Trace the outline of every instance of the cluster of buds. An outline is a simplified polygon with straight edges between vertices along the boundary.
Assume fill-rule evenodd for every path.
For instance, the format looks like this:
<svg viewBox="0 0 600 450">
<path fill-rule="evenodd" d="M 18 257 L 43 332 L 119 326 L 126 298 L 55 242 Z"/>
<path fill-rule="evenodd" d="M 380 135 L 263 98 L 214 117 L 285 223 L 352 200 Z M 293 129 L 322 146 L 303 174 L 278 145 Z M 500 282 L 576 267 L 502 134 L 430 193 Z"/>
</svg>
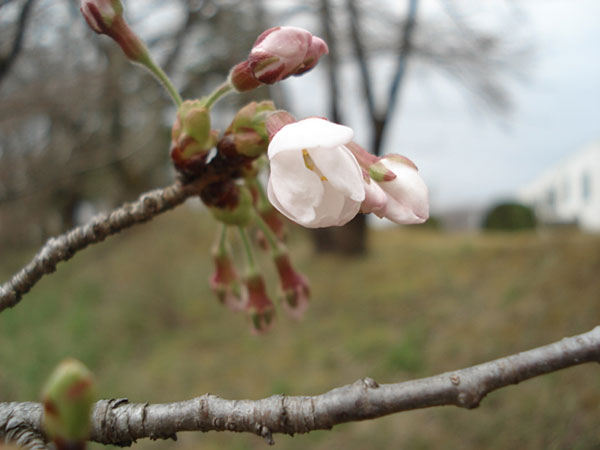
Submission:
<svg viewBox="0 0 600 450">
<path fill-rule="evenodd" d="M 145 66 L 162 82 L 177 106 L 177 116 L 172 128 L 170 156 L 184 183 L 196 182 L 201 199 L 215 218 L 223 224 L 224 230 L 213 256 L 216 270 L 209 284 L 221 303 L 232 309 L 248 311 L 255 332 L 266 331 L 274 320 L 275 306 L 268 296 L 264 279 L 254 262 L 246 228 L 256 225 L 262 247 L 270 250 L 279 279 L 282 307 L 294 317 L 300 317 L 308 304 L 309 288 L 306 278 L 294 270 L 282 240 L 284 236 L 283 216 L 308 228 L 339 226 L 348 222 L 359 213 L 372 213 L 401 224 L 420 223 L 428 218 L 428 193 L 415 165 L 406 157 L 399 155 L 376 157 L 352 141 L 353 129 L 315 117 L 297 121 L 285 111 L 276 111 L 272 101 L 252 102 L 239 110 L 223 134 L 211 127 L 211 108 L 219 98 L 231 91 L 247 91 L 264 84 L 273 84 L 289 77 L 303 74 L 315 67 L 320 57 L 328 53 L 327 43 L 303 29 L 292 27 L 269 28 L 257 38 L 246 60 L 232 67 L 226 82 L 209 95 L 197 100 L 183 101 L 166 74 L 153 61 L 145 45 L 126 24 L 121 0 L 81 0 L 81 12 L 92 29 L 98 33 L 108 35 L 120 45 L 128 58 Z M 239 227 L 248 261 L 247 275 L 241 281 L 225 242 L 226 226 Z M 258 177 L 265 154 L 268 158 L 270 174 L 265 192 Z"/>
<path fill-rule="evenodd" d="M 298 76 L 314 68 L 321 56 L 328 53 L 328 48 L 325 42 L 304 29 L 293 27 L 275 27 L 265 31 L 257 38 L 247 59 L 235 66 L 230 73 L 229 80 L 236 90 L 240 92 L 251 90 L 263 84 L 274 84 L 292 75 Z"/>
</svg>

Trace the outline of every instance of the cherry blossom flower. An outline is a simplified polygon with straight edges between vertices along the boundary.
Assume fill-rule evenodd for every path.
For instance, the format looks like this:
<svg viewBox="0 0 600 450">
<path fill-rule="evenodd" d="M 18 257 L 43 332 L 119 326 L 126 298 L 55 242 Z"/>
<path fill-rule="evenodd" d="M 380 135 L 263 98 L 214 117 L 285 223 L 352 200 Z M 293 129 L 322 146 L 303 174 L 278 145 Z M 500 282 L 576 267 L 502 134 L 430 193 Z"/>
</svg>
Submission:
<svg viewBox="0 0 600 450">
<path fill-rule="evenodd" d="M 428 188 L 418 173 L 417 168 L 411 160 L 403 156 L 395 154 L 390 154 L 379 159 L 379 163 L 396 176 L 389 181 L 384 178 L 380 181 L 371 180 L 361 211 L 366 213 L 370 212 L 399 224 L 417 224 L 425 222 L 429 216 Z M 382 192 L 387 197 L 382 202 Z"/>
<path fill-rule="evenodd" d="M 317 118 L 310 118 L 286 125 L 273 136 L 268 149 L 271 171 L 268 186 L 268 198 L 275 208 L 294 222 L 309 228 L 340 226 L 351 220 L 359 211 L 361 204 L 365 198 L 365 190 L 362 171 L 357 161 L 345 144 L 349 143 L 354 135 L 352 129 Z"/>
</svg>

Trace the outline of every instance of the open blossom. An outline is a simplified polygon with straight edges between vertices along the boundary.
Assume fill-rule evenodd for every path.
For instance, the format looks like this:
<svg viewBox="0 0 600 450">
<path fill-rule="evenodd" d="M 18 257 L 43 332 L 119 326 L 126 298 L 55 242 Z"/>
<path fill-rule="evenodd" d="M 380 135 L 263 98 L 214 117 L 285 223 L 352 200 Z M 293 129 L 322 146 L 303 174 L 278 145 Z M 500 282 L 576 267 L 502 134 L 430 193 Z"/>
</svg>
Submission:
<svg viewBox="0 0 600 450">
<path fill-rule="evenodd" d="M 371 212 L 380 217 L 384 217 L 399 224 L 416 224 L 425 222 L 429 216 L 428 188 L 418 173 L 417 168 L 411 160 L 401 155 L 391 154 L 378 159 L 381 164 L 395 175 L 394 179 L 377 181 L 371 180 L 370 185 L 366 190 L 366 198 L 360 210 L 366 213 Z"/>
<path fill-rule="evenodd" d="M 365 196 L 362 171 L 357 161 L 345 144 L 349 143 L 354 135 L 352 129 L 317 118 L 310 118 L 286 125 L 273 136 L 268 149 L 271 171 L 268 186 L 268 197 L 271 202 L 283 215 L 305 227 L 314 228 L 344 225 L 358 213 Z"/>
</svg>

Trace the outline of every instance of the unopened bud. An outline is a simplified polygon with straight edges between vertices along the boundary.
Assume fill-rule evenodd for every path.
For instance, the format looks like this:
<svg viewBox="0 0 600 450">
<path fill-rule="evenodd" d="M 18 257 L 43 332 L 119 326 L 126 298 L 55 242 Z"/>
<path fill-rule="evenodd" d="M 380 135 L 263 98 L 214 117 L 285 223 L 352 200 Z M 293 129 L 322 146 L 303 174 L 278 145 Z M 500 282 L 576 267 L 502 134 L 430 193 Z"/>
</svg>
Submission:
<svg viewBox="0 0 600 450">
<path fill-rule="evenodd" d="M 51 439 L 58 443 L 60 448 L 75 448 L 88 439 L 90 428 L 90 418 L 91 410 L 96 398 L 95 389 L 92 374 L 80 361 L 69 359 L 62 362 L 51 375 L 43 390 L 44 422 L 44 431 Z"/>
<path fill-rule="evenodd" d="M 211 129 L 211 122 L 209 109 L 205 107 L 201 100 L 188 101 L 182 103 L 178 110 L 176 119 L 172 128 L 171 143 L 171 157 L 175 165 L 180 171 L 187 172 L 194 172 L 199 166 L 203 166 L 210 150 L 215 146 L 217 139 L 217 132 Z"/>
<path fill-rule="evenodd" d="M 274 306 L 267 294 L 264 280 L 262 276 L 258 274 L 251 274 L 246 279 L 246 285 L 248 292 L 248 299 L 247 310 L 250 316 L 252 327 L 252 331 L 257 334 L 261 334 L 269 330 L 274 319 L 275 313 Z"/>
<path fill-rule="evenodd" d="M 266 121 L 268 117 L 275 109 L 273 102 L 269 101 L 263 101 L 259 103 L 253 101 L 238 111 L 232 122 L 225 132 L 225 135 L 229 135 L 233 137 L 235 148 L 237 153 L 251 158 L 255 158 L 266 152 L 268 147 L 269 139 L 268 133 L 266 127 Z"/>
<path fill-rule="evenodd" d="M 134 62 L 145 63 L 148 61 L 149 57 L 148 51 L 145 45 L 129 26 L 123 16 L 123 6 L 120 0 L 81 0 L 80 5 L 80 9 L 86 21 L 92 30 L 100 34 L 104 34 L 110 37 L 120 45 L 127 58 Z"/>
<path fill-rule="evenodd" d="M 244 92 L 252 90 L 260 86 L 262 83 L 254 78 L 252 71 L 249 65 L 248 61 L 243 61 L 232 68 L 229 75 L 229 83 L 239 92 Z"/>
<path fill-rule="evenodd" d="M 297 27 L 276 27 L 267 30 L 260 35 L 255 42 L 248 58 L 249 65 L 255 78 L 262 83 L 273 84 L 292 75 L 298 75 L 312 69 L 322 55 L 329 52 L 326 43 L 319 38 L 315 37 L 308 31 Z"/>
<path fill-rule="evenodd" d="M 288 253 L 281 253 L 273 257 L 277 270 L 283 295 L 283 307 L 289 312 L 292 317 L 301 318 L 308 305 L 310 290 L 308 281 L 304 276 L 296 272 L 292 266 Z"/>
<path fill-rule="evenodd" d="M 213 259 L 215 266 L 215 271 L 209 281 L 211 290 L 215 293 L 219 301 L 230 309 L 236 311 L 243 310 L 247 299 L 242 288 L 239 277 L 232 260 L 231 255 L 226 248 L 216 245 L 213 251 Z"/>
<path fill-rule="evenodd" d="M 107 34 L 110 30 L 116 18 L 122 16 L 123 10 L 123 6 L 120 0 L 81 0 L 80 5 L 80 10 L 89 26 L 97 33 L 102 34 Z"/>
<path fill-rule="evenodd" d="M 229 76 L 229 82 L 237 90 L 241 92 L 251 90 L 262 84 L 273 84 L 293 75 L 299 75 L 312 69 L 317 63 L 321 56 L 328 53 L 328 48 L 326 43 L 306 30 L 294 27 L 275 27 L 265 31 L 257 38 L 247 59 L 233 68 Z"/>
</svg>

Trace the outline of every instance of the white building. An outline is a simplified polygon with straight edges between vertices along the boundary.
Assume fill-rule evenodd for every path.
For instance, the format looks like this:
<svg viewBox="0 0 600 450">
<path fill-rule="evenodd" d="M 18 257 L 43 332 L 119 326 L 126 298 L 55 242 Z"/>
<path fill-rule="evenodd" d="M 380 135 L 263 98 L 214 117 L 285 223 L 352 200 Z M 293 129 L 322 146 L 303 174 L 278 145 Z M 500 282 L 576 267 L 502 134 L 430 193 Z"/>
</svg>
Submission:
<svg viewBox="0 0 600 450">
<path fill-rule="evenodd" d="M 539 220 L 544 223 L 557 224 L 577 224 L 585 231 L 600 231 L 600 141 L 585 147 L 545 172 L 518 192 L 518 197 L 522 202 L 533 207 Z"/>
</svg>

